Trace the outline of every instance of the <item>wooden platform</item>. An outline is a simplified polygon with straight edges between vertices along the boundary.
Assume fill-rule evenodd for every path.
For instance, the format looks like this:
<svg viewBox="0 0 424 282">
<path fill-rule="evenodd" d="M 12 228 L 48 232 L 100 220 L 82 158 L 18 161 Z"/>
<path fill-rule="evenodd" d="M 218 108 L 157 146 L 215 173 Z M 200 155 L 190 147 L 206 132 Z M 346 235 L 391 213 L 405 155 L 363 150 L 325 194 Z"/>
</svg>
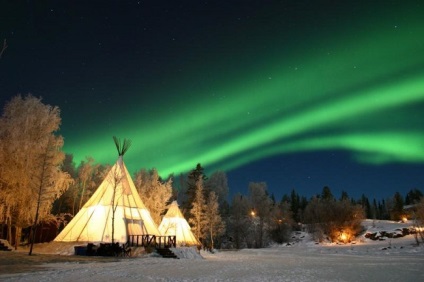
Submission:
<svg viewBox="0 0 424 282">
<path fill-rule="evenodd" d="M 130 235 L 128 236 L 127 245 L 130 247 L 140 247 L 138 246 L 144 247 L 163 248 L 167 248 L 176 247 L 176 236 L 166 236 L 146 235 Z"/>
</svg>

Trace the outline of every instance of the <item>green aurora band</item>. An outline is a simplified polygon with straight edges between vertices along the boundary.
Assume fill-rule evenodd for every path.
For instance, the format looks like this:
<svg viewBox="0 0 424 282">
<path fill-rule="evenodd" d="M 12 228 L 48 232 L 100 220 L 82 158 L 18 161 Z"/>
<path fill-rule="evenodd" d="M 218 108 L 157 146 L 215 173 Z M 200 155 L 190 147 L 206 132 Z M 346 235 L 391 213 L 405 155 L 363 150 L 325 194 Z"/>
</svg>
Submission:
<svg viewBox="0 0 424 282">
<path fill-rule="evenodd" d="M 189 78 L 181 78 L 181 87 L 158 90 L 173 92 L 191 101 L 186 103 L 162 104 L 162 108 L 144 112 L 137 110 L 134 105 L 128 105 L 129 110 L 125 117 L 118 119 L 106 129 L 96 129 L 96 137 L 90 134 L 71 137 L 65 135 L 65 150 L 73 154 L 75 161 L 79 162 L 87 156 L 92 156 L 100 163 L 112 163 L 116 158 L 111 135 L 132 139 L 133 145 L 125 159 L 130 171 L 155 167 L 162 176 L 189 171 L 199 162 L 209 169 L 230 170 L 267 157 L 286 153 L 322 150 L 348 150 L 357 161 L 376 165 L 393 162 L 424 163 L 424 134 L 422 130 L 424 114 L 420 109 L 424 103 L 424 24 L 411 21 L 405 31 L 393 26 L 382 29 L 370 30 L 365 34 L 348 33 L 326 43 L 316 41 L 305 44 L 314 48 L 301 48 L 292 56 L 278 56 L 278 47 L 268 58 L 255 58 L 260 61 L 254 69 L 247 69 L 235 74 L 230 70 L 213 75 L 214 86 L 193 88 L 183 86 L 190 83 Z M 237 78 L 233 81 L 229 81 L 232 74 Z"/>
</svg>

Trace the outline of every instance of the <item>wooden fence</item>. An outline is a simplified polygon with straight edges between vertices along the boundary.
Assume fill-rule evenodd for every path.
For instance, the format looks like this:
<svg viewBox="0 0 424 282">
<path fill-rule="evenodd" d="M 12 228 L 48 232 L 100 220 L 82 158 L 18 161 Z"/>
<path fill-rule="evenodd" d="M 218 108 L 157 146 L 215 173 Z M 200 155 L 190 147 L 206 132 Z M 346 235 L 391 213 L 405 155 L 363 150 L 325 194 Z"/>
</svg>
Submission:
<svg viewBox="0 0 424 282">
<path fill-rule="evenodd" d="M 136 247 L 140 246 L 145 247 L 166 248 L 176 247 L 176 236 L 166 236 L 146 235 L 129 235 L 128 238 L 128 246 L 135 247 Z"/>
</svg>

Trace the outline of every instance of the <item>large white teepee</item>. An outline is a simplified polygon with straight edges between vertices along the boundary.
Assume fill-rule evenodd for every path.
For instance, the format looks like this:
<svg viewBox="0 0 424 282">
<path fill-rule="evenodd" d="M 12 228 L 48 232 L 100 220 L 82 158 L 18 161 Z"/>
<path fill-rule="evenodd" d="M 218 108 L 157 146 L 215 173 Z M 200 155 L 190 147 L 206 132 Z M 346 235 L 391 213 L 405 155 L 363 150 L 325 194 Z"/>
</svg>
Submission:
<svg viewBox="0 0 424 282">
<path fill-rule="evenodd" d="M 176 201 L 173 201 L 170 206 L 167 212 L 164 216 L 159 226 L 159 230 L 163 236 L 176 236 L 176 242 L 178 246 L 187 246 L 202 245 L 192 232 L 190 227 L 188 223 L 181 212 Z"/>
<path fill-rule="evenodd" d="M 124 139 L 124 147 L 121 148 L 119 141 L 115 140 L 119 153 L 119 157 L 117 161 L 93 195 L 71 221 L 67 225 L 55 239 L 54 241 L 81 242 L 112 242 L 112 235 L 115 242 L 119 242 L 123 243 L 127 242 L 128 235 L 161 235 L 149 212 L 143 203 L 136 189 L 128 171 L 123 161 L 123 155 L 129 146 Z M 114 225 L 114 234 L 112 234 L 112 226 Z"/>
</svg>

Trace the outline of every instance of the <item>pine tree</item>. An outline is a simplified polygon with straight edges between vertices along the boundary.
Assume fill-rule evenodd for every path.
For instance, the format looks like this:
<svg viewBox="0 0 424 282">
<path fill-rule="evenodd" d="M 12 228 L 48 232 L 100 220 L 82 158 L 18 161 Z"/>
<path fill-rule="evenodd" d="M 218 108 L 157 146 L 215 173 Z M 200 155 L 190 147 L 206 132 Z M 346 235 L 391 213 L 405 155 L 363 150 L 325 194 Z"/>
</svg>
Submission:
<svg viewBox="0 0 424 282">
<path fill-rule="evenodd" d="M 291 198 L 286 194 L 285 193 L 282 197 L 281 201 L 279 202 L 281 203 L 285 203 L 283 202 L 290 203 L 291 203 Z"/>
<path fill-rule="evenodd" d="M 341 194 L 341 198 L 340 199 L 341 201 L 348 200 L 349 200 L 349 196 L 347 192 L 343 190 Z"/>
<path fill-rule="evenodd" d="M 305 196 L 301 196 L 300 201 L 300 209 L 298 215 L 299 218 L 299 222 L 303 222 L 303 216 L 306 208 L 308 204 L 308 201 L 306 197 Z"/>
<path fill-rule="evenodd" d="M 379 210 L 380 216 L 382 220 L 388 220 L 390 218 L 388 205 L 384 199 L 383 199 L 381 203 L 379 203 Z"/>
<path fill-rule="evenodd" d="M 182 211 L 186 218 L 190 216 L 190 212 L 195 195 L 196 187 L 197 187 L 197 183 L 201 178 L 202 184 L 202 188 L 204 193 L 204 197 L 205 199 L 208 194 L 204 186 L 205 181 L 208 179 L 205 175 L 204 172 L 204 168 L 200 165 L 202 164 L 198 163 L 195 169 L 191 170 L 189 173 L 187 177 L 187 189 L 185 193 L 185 199 L 182 203 Z"/>
<path fill-rule="evenodd" d="M 321 199 L 329 201 L 334 201 L 334 197 L 329 187 L 328 186 L 324 186 L 321 195 Z"/>
<path fill-rule="evenodd" d="M 381 219 L 380 216 L 378 207 L 376 199 L 374 197 L 372 207 L 371 206 L 372 217 L 374 219 Z"/>
<path fill-rule="evenodd" d="M 404 202 L 403 198 L 399 192 L 396 192 L 393 197 L 393 205 L 391 209 L 390 210 L 390 216 L 392 220 L 400 220 L 404 212 L 403 209 Z"/>
<path fill-rule="evenodd" d="M 363 193 L 361 197 L 360 203 L 365 212 L 366 218 L 371 219 L 373 215 L 372 216 L 371 207 L 368 199 Z"/>
<path fill-rule="evenodd" d="M 409 205 L 416 204 L 420 202 L 421 198 L 423 198 L 423 196 L 422 192 L 418 189 L 411 189 L 407 194 L 405 198 L 405 205 Z"/>
<path fill-rule="evenodd" d="M 299 211 L 300 207 L 300 200 L 299 195 L 295 192 L 294 188 L 291 193 L 290 202 L 290 209 L 292 214 L 295 221 L 298 222 L 300 221 Z"/>
</svg>

